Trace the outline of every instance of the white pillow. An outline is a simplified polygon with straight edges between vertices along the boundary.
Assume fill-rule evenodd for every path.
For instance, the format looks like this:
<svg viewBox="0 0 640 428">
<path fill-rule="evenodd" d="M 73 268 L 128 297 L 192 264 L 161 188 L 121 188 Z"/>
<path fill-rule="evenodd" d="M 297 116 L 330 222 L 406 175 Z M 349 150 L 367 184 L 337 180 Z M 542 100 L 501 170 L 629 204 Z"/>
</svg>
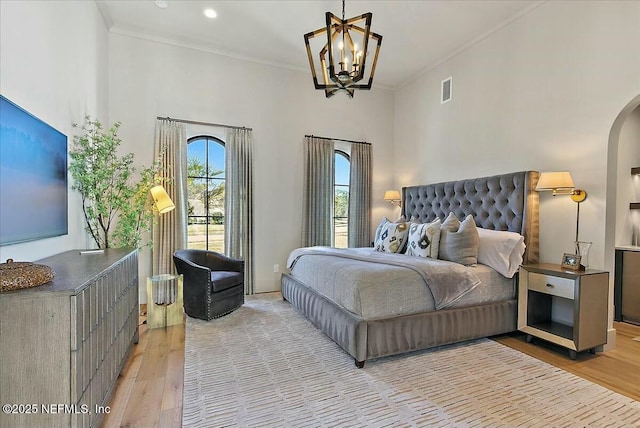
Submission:
<svg viewBox="0 0 640 428">
<path fill-rule="evenodd" d="M 524 237 L 517 233 L 505 231 L 499 231 L 477 228 L 479 237 L 478 263 L 486 265 L 492 268 L 507 278 L 512 278 L 519 268 L 523 261 L 523 257 L 525 250 Z"/>
<path fill-rule="evenodd" d="M 379 238 L 379 243 L 375 246 L 374 250 L 380 252 L 399 253 L 404 247 L 408 233 L 409 223 L 405 222 L 393 223 L 389 222 L 384 225 Z"/>
<path fill-rule="evenodd" d="M 413 256 L 428 257 L 437 259 L 439 246 L 440 236 L 441 220 L 437 217 L 432 223 L 410 223 L 407 244 L 407 248 L 405 254 Z"/>
</svg>

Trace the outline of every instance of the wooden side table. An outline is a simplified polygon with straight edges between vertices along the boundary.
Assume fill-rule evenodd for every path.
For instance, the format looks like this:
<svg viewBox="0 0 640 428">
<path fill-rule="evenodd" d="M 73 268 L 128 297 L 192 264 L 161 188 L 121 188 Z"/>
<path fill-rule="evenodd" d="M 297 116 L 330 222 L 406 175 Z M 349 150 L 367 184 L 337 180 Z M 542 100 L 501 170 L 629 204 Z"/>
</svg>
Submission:
<svg viewBox="0 0 640 428">
<path fill-rule="evenodd" d="M 183 275 L 162 274 L 153 276 L 147 278 L 147 323 L 149 329 L 169 326 L 182 323 L 183 321 Z"/>
<path fill-rule="evenodd" d="M 597 346 L 606 344 L 607 339 L 609 272 L 589 269 L 585 271 L 571 271 L 552 264 L 522 265 L 519 275 L 518 330 L 527 333 L 527 343 L 535 337 L 563 346 L 568 349 L 570 358 L 575 359 L 578 351 L 589 350 L 594 353 Z M 557 316 L 561 311 L 570 312 L 564 317 Z"/>
</svg>

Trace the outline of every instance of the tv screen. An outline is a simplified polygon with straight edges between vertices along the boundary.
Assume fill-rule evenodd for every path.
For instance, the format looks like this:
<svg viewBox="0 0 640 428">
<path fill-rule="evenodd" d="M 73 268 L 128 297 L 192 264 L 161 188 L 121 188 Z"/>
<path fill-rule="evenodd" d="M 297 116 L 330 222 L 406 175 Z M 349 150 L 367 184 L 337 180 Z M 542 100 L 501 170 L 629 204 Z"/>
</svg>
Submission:
<svg viewBox="0 0 640 428">
<path fill-rule="evenodd" d="M 0 95 L 0 246 L 68 234 L 68 224 L 67 201 L 68 197 L 67 180 L 67 137 L 63 134 L 27 112 L 4 97 Z"/>
</svg>

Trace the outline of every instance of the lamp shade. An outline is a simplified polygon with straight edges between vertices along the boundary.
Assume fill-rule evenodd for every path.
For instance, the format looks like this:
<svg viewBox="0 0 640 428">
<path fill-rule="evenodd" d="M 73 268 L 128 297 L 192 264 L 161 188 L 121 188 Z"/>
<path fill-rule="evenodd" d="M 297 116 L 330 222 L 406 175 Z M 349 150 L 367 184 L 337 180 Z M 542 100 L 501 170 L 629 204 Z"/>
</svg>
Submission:
<svg viewBox="0 0 640 428">
<path fill-rule="evenodd" d="M 399 201 L 401 198 L 399 191 L 395 190 L 388 190 L 384 192 L 384 197 L 383 199 L 387 201 Z"/>
<path fill-rule="evenodd" d="M 150 192 L 154 201 L 156 208 L 161 215 L 175 209 L 175 206 L 171 199 L 162 185 L 157 185 L 150 189 Z"/>
<path fill-rule="evenodd" d="M 562 172 L 545 172 L 541 173 L 538 183 L 535 190 L 539 191 L 554 190 L 552 191 L 561 190 L 573 190 L 575 186 L 570 173 L 568 172 L 564 171 Z"/>
</svg>

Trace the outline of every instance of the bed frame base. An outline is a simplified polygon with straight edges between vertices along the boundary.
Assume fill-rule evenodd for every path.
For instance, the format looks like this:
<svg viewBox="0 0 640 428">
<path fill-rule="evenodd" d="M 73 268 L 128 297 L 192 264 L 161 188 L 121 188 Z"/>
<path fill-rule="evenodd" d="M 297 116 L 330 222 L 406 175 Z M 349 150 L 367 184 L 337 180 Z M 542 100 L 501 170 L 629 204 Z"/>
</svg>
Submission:
<svg viewBox="0 0 640 428">
<path fill-rule="evenodd" d="M 378 319 L 366 320 L 350 312 L 311 289 L 295 278 L 287 274 L 282 274 L 282 297 L 288 301 L 303 315 L 354 358 L 356 367 L 362 368 L 366 360 L 434 347 L 442 345 L 516 331 L 517 299 L 500 302 Z"/>
</svg>

